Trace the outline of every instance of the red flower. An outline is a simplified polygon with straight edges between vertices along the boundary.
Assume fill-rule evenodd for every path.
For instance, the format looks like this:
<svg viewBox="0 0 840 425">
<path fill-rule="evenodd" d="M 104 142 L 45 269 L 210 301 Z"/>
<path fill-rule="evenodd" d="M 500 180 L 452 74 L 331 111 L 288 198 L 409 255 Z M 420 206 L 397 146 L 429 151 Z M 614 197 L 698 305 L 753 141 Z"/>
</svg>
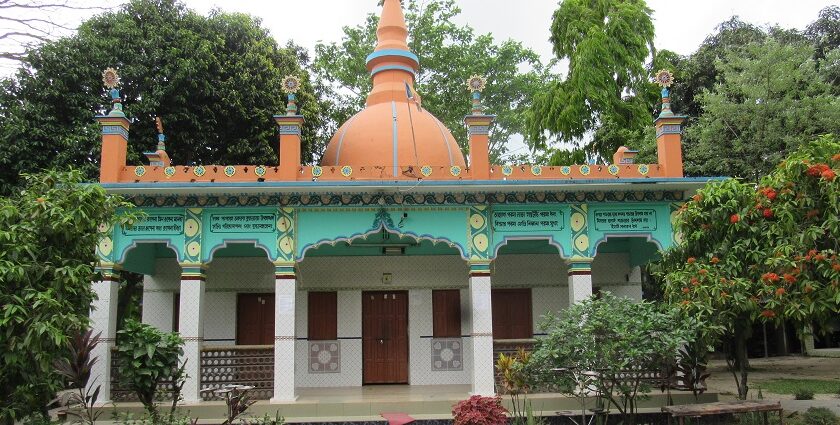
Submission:
<svg viewBox="0 0 840 425">
<path fill-rule="evenodd" d="M 686 300 L 684 300 L 680 303 L 684 306 L 686 306 L 690 304 L 690 301 Z"/>
<path fill-rule="evenodd" d="M 698 202 L 702 201 L 703 200 L 703 196 L 700 194 L 695 194 L 692 198 L 693 201 Z"/>
<path fill-rule="evenodd" d="M 827 181 L 834 181 L 836 177 L 836 173 L 833 170 L 829 169 L 822 172 L 821 175 L 822 178 Z"/>
<path fill-rule="evenodd" d="M 690 289 L 687 287 L 683 287 L 682 289 L 682 293 L 686 294 L 690 292 Z"/>
<path fill-rule="evenodd" d="M 765 317 L 766 318 L 772 318 L 776 316 L 775 312 L 771 310 L 765 310 L 761 312 L 761 316 Z"/>
<path fill-rule="evenodd" d="M 693 277 L 690 279 L 690 283 L 695 286 L 698 286 L 699 284 L 699 280 L 695 277 Z"/>
<path fill-rule="evenodd" d="M 716 264 L 720 262 L 719 258 L 717 257 L 712 257 L 710 261 L 712 264 Z"/>
<path fill-rule="evenodd" d="M 809 219 L 818 216 L 820 212 L 816 209 L 812 209 L 807 212 L 806 217 Z"/>
<path fill-rule="evenodd" d="M 832 269 L 835 271 L 840 271 L 840 263 L 835 263 L 832 265 Z"/>
<path fill-rule="evenodd" d="M 697 272 L 702 275 L 706 275 L 708 272 L 709 271 L 705 269 L 701 269 Z"/>
<path fill-rule="evenodd" d="M 762 275 L 762 279 L 766 281 L 768 284 L 771 283 L 775 282 L 779 280 L 779 276 L 775 273 L 769 272 Z"/>
<path fill-rule="evenodd" d="M 806 285 L 804 288 L 804 292 L 807 293 L 809 293 L 813 291 L 813 287 L 810 285 Z"/>
<path fill-rule="evenodd" d="M 775 200 L 777 196 L 777 192 L 774 189 L 770 188 L 764 188 L 760 190 L 760 194 L 761 193 L 771 201 Z"/>
<path fill-rule="evenodd" d="M 784 274 L 783 279 L 788 283 L 795 283 L 797 279 L 793 274 Z"/>
<path fill-rule="evenodd" d="M 740 218 L 738 214 L 732 214 L 730 218 L 730 222 L 733 224 L 738 223 L 740 220 Z"/>
<path fill-rule="evenodd" d="M 807 175 L 813 177 L 820 177 L 823 172 L 831 170 L 830 169 L 830 167 L 826 164 L 817 164 L 808 168 L 806 172 Z"/>
<path fill-rule="evenodd" d="M 786 291 L 785 288 L 781 288 L 776 289 L 775 294 L 780 297 L 785 294 Z"/>
<path fill-rule="evenodd" d="M 696 259 L 694 257 L 690 257 L 687 259 L 687 263 L 690 264 L 691 264 L 695 263 Z"/>
<path fill-rule="evenodd" d="M 834 161 L 840 161 L 840 153 L 838 153 L 834 155 L 832 157 L 833 162 Z"/>
<path fill-rule="evenodd" d="M 763 216 L 768 219 L 773 217 L 773 211 L 769 208 L 763 210 Z"/>
<path fill-rule="evenodd" d="M 822 254 L 818 254 L 814 256 L 814 261 L 821 261 L 825 260 L 826 256 Z"/>
</svg>

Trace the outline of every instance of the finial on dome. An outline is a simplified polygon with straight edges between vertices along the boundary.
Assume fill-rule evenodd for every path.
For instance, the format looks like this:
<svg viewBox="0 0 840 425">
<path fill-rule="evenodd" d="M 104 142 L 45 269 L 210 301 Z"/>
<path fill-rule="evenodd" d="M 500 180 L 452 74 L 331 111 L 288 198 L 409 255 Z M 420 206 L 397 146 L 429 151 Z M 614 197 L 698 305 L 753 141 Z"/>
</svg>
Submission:
<svg viewBox="0 0 840 425">
<path fill-rule="evenodd" d="M 468 90 L 472 93 L 472 115 L 483 115 L 484 107 L 481 101 L 481 93 L 484 89 L 486 85 L 486 80 L 484 77 L 477 75 L 473 75 L 466 82 Z"/>
<path fill-rule="evenodd" d="M 112 109 L 108 115 L 111 116 L 124 117 L 123 108 L 121 101 L 119 89 L 117 88 L 120 84 L 120 78 L 117 70 L 111 67 L 108 67 L 103 71 L 102 76 L 103 85 L 108 89 L 112 104 Z"/>
<path fill-rule="evenodd" d="M 654 78 L 654 82 L 662 88 L 661 94 L 662 98 L 662 109 L 659 116 L 662 117 L 674 116 L 670 106 L 670 92 L 669 88 L 674 82 L 673 74 L 668 70 L 663 69 L 658 72 L 657 73 Z"/>
<path fill-rule="evenodd" d="M 300 80 L 297 76 L 289 75 L 282 80 L 282 89 L 287 95 L 287 102 L 286 115 L 297 115 L 296 94 L 300 88 L 301 84 Z"/>
<path fill-rule="evenodd" d="M 382 3 L 383 8 L 377 30 L 377 36 L 378 42 L 375 51 L 388 49 L 409 50 L 407 42 L 408 31 L 400 0 L 384 0 Z"/>
</svg>

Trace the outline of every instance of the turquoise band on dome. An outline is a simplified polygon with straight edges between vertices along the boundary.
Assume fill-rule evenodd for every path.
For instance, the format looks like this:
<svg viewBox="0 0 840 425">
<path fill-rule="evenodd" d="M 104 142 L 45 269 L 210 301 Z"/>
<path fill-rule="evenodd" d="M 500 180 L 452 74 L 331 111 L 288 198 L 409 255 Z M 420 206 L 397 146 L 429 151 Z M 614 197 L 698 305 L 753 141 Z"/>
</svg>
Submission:
<svg viewBox="0 0 840 425">
<path fill-rule="evenodd" d="M 419 59 L 416 55 L 411 52 L 406 50 L 394 49 L 384 49 L 386 50 L 376 51 L 367 56 L 366 60 L 366 64 L 370 63 L 373 60 L 381 57 L 392 56 L 396 56 L 408 58 L 412 60 L 419 65 Z"/>
<path fill-rule="evenodd" d="M 398 65 L 387 65 L 383 66 L 380 66 L 373 69 L 370 73 L 371 77 L 380 72 L 391 70 L 399 70 L 407 72 L 411 74 L 416 77 L 416 71 L 409 67 Z"/>
</svg>

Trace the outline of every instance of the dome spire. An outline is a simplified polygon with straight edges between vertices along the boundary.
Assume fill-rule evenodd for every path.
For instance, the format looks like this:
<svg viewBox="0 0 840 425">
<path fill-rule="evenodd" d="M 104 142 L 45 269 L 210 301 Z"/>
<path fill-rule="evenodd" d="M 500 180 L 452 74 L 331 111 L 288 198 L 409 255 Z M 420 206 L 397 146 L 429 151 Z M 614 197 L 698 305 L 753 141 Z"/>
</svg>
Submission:
<svg viewBox="0 0 840 425">
<path fill-rule="evenodd" d="M 377 45 L 374 51 L 367 58 L 367 68 L 371 75 L 372 81 L 372 89 L 367 99 L 367 106 L 385 102 L 402 102 L 409 101 L 409 93 L 414 93 L 413 86 L 416 74 L 419 68 L 419 58 L 410 51 L 407 43 L 408 31 L 400 0 L 383 0 L 383 7 L 377 31 Z"/>
</svg>

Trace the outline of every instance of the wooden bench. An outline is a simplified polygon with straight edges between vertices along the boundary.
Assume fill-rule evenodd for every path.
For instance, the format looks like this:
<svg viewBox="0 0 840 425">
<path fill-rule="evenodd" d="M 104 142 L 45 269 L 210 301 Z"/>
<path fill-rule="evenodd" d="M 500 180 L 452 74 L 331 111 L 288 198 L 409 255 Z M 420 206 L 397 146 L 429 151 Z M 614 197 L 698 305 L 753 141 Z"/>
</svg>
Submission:
<svg viewBox="0 0 840 425">
<path fill-rule="evenodd" d="M 759 412 L 763 413 L 763 421 L 765 425 L 768 425 L 768 412 L 777 412 L 779 416 L 779 424 L 783 425 L 783 411 L 780 401 L 754 400 L 738 400 L 740 401 L 679 405 L 662 407 L 662 411 L 669 414 L 669 424 L 672 418 L 677 418 L 679 424 L 684 425 L 686 417 L 691 418 L 714 415 Z"/>
</svg>

